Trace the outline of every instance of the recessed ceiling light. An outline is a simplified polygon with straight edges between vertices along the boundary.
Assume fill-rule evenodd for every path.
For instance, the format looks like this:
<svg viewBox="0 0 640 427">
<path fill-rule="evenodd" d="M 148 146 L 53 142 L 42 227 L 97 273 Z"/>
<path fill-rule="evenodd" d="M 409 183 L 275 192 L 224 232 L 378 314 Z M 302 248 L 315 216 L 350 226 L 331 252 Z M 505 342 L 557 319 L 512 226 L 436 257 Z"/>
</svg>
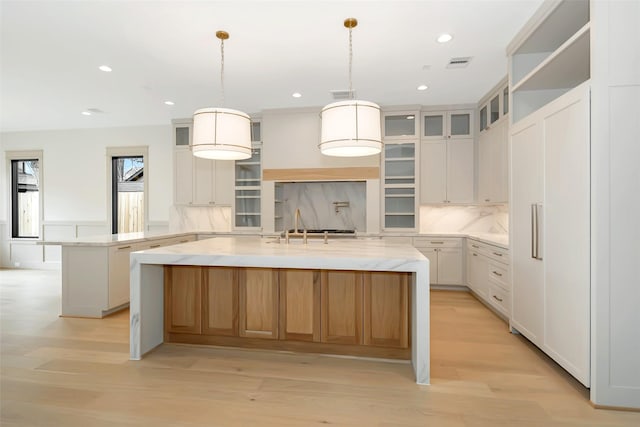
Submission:
<svg viewBox="0 0 640 427">
<path fill-rule="evenodd" d="M 303 95 L 301 93 L 297 92 L 296 92 L 291 95 L 295 98 L 299 98 Z"/>
<path fill-rule="evenodd" d="M 82 111 L 81 114 L 86 116 L 90 116 L 92 113 L 88 111 Z"/>
<path fill-rule="evenodd" d="M 451 41 L 453 37 L 449 34 L 447 33 L 443 33 L 437 37 L 437 42 L 440 43 L 445 43 Z"/>
<path fill-rule="evenodd" d="M 176 104 L 172 101 L 164 101 L 164 104 L 170 106 L 172 106 Z"/>
<path fill-rule="evenodd" d="M 428 90 L 428 86 L 423 84 L 424 85 L 419 85 L 417 88 L 417 90 L 422 91 L 426 90 L 427 88 Z"/>
<path fill-rule="evenodd" d="M 100 70 L 104 72 L 111 72 L 112 70 L 112 68 L 106 65 L 103 65 L 99 67 Z"/>
</svg>

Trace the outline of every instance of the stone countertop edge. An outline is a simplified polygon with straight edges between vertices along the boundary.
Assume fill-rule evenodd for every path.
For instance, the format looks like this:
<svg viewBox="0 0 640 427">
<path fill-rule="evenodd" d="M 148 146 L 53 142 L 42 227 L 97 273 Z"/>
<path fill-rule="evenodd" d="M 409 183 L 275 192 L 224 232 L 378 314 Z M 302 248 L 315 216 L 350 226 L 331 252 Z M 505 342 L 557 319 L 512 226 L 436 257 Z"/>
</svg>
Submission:
<svg viewBox="0 0 640 427">
<path fill-rule="evenodd" d="M 281 233 L 263 233 L 234 231 L 228 232 L 196 231 L 191 231 L 187 232 L 150 232 L 128 233 L 109 235 L 102 235 L 90 236 L 68 240 L 52 241 L 38 241 L 37 244 L 42 245 L 85 246 L 114 246 L 131 243 L 136 243 L 165 238 L 174 238 L 195 235 L 205 235 L 227 237 L 233 236 L 242 237 L 261 237 L 265 238 L 278 236 Z M 355 237 L 365 239 L 375 239 L 389 237 L 445 237 L 470 238 L 485 243 L 500 247 L 509 250 L 509 238 L 508 234 L 471 232 L 439 232 L 437 233 L 368 233 L 359 234 Z"/>
</svg>

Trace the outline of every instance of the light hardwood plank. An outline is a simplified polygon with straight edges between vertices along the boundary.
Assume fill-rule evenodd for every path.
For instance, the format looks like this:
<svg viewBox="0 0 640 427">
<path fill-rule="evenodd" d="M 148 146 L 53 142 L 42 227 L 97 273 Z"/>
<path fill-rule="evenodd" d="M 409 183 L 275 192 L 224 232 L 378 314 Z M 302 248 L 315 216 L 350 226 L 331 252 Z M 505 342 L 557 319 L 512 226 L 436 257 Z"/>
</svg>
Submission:
<svg viewBox="0 0 640 427">
<path fill-rule="evenodd" d="M 120 312 L 102 319 L 72 319 L 58 317 L 60 306 L 60 272 L 0 270 L 0 425 L 5 426 L 225 426 L 301 426 L 323 424 L 346 426 L 410 427 L 439 426 L 467 427 L 474 426 L 640 426 L 640 413 L 595 409 L 588 402 L 588 391 L 522 337 L 510 334 L 505 323 L 467 292 L 431 291 L 432 386 L 415 385 L 410 364 L 275 351 L 164 344 L 137 363 L 128 360 L 128 312 Z"/>
</svg>

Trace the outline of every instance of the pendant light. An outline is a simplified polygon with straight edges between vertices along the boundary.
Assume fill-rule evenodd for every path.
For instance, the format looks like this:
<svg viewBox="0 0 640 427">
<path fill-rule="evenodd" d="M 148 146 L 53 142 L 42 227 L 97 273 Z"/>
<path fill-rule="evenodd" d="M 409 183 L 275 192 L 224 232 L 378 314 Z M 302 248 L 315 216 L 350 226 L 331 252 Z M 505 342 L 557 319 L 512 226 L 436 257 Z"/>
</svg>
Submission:
<svg viewBox="0 0 640 427">
<path fill-rule="evenodd" d="M 193 118 L 193 139 L 191 147 L 194 156 L 207 159 L 226 160 L 236 160 L 247 159 L 251 157 L 250 117 L 246 113 L 236 110 L 225 108 L 205 108 L 195 111 Z M 224 105 L 224 41 L 230 37 L 226 31 L 216 31 L 216 37 L 221 40 L 221 84 L 222 102 Z"/>
<path fill-rule="evenodd" d="M 352 29 L 357 26 L 357 19 L 348 17 L 344 22 L 344 26 L 349 29 L 349 95 L 351 99 L 326 105 L 321 112 L 321 138 L 319 146 L 322 154 L 330 156 L 349 157 L 367 156 L 380 153 L 382 148 L 380 120 L 380 107 L 372 102 L 353 99 L 352 80 Z"/>
</svg>

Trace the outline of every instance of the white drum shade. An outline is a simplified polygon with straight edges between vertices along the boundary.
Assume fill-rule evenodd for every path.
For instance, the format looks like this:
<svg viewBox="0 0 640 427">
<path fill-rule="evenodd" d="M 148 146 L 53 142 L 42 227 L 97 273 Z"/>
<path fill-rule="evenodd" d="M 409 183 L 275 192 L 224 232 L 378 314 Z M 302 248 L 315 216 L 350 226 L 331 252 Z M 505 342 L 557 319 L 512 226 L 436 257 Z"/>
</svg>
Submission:
<svg viewBox="0 0 640 427">
<path fill-rule="evenodd" d="M 250 117 L 243 112 L 231 109 L 219 108 L 205 108 L 195 111 L 193 118 L 193 128 L 192 151 L 194 156 L 208 159 L 227 160 L 238 160 L 251 158 L 251 133 Z"/>
<path fill-rule="evenodd" d="M 330 156 L 349 157 L 367 156 L 380 153 L 382 149 L 380 114 L 380 108 L 377 104 L 367 101 L 349 100 L 330 104 L 324 107 L 321 112 L 321 138 L 319 146 L 322 154 Z"/>
</svg>

